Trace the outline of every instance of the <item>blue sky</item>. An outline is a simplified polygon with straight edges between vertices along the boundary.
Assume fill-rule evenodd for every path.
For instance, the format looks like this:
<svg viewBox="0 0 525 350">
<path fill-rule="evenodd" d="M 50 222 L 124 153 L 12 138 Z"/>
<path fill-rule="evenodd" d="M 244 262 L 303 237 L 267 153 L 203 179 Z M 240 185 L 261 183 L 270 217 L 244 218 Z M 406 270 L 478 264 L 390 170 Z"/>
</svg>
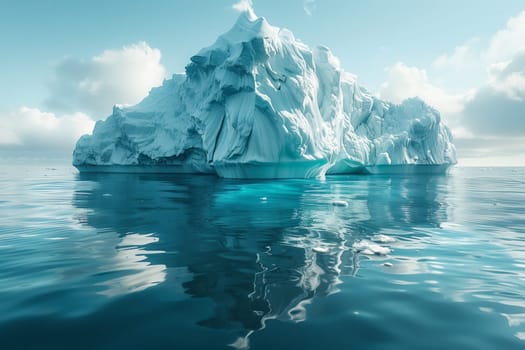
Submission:
<svg viewBox="0 0 525 350">
<path fill-rule="evenodd" d="M 465 0 L 459 1 L 443 0 L 438 2 L 409 0 L 392 1 L 306 0 L 253 0 L 256 14 L 266 17 L 271 24 L 292 30 L 296 36 L 310 46 L 321 44 L 330 47 L 339 58 L 344 69 L 357 75 L 361 84 L 382 97 L 397 101 L 412 95 L 419 95 L 440 109 L 456 135 L 460 156 L 466 160 L 465 164 L 511 164 L 523 162 L 525 131 L 525 86 L 522 91 L 521 78 L 525 79 L 525 60 L 520 56 L 525 46 L 525 15 L 519 17 L 525 9 L 524 0 L 481 1 Z M 232 26 L 238 14 L 232 7 L 234 0 L 107 1 L 35 0 L 0 0 L 0 41 L 2 48 L 0 59 L 0 125 L 4 131 L 0 135 L 0 151 L 18 147 L 25 143 L 28 149 L 47 139 L 26 142 L 32 132 L 30 124 L 23 130 L 9 130 L 18 118 L 28 124 L 35 120 L 45 124 L 54 123 L 56 130 L 48 135 L 52 140 L 60 136 L 59 127 L 73 135 L 91 126 L 90 120 L 100 119 L 111 113 L 111 103 L 135 103 L 154 85 L 174 72 L 182 72 L 190 57 Z M 516 127 L 501 128 L 502 117 L 478 116 L 487 110 L 487 103 L 498 112 L 499 105 L 512 111 L 508 121 Z M 97 82 L 81 91 L 105 91 L 104 95 L 86 96 L 75 90 L 78 83 Z M 56 141 L 55 149 L 71 144 L 73 137 L 61 143 Z M 122 82 L 122 89 L 117 82 L 101 81 L 106 76 Z M 143 66 L 149 67 L 142 77 L 135 72 Z M 516 69 L 505 76 L 505 64 Z"/>
</svg>

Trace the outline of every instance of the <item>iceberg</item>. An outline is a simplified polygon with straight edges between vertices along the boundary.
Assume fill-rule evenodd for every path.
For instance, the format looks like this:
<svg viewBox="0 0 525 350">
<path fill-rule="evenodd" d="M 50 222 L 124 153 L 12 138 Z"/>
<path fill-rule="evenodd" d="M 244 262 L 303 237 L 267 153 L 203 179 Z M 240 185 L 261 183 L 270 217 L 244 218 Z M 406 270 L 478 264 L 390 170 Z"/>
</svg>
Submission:
<svg viewBox="0 0 525 350">
<path fill-rule="evenodd" d="M 248 11 L 241 14 L 233 28 L 219 37 L 213 45 L 203 49 L 191 58 L 183 74 L 176 74 L 164 81 L 162 86 L 152 89 L 147 97 L 133 107 L 113 107 L 113 113 L 106 120 L 97 122 L 91 135 L 85 135 L 80 138 L 73 153 L 73 165 L 83 172 L 134 172 L 209 173 L 228 178 L 299 178 L 322 177 L 326 174 L 405 172 L 443 172 L 457 161 L 450 131 L 440 118 L 439 112 L 418 98 L 409 99 L 398 105 L 379 99 L 358 84 L 355 76 L 343 70 L 337 59 L 327 47 L 310 48 L 299 40 L 288 30 L 270 25 L 266 19 Z"/>
</svg>

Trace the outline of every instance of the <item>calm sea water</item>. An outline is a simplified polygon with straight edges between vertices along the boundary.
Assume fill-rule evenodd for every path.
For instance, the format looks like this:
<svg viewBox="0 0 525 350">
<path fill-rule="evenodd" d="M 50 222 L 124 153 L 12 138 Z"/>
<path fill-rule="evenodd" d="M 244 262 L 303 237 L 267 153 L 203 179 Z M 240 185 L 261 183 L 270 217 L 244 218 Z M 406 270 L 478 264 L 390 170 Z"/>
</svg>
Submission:
<svg viewBox="0 0 525 350">
<path fill-rule="evenodd" d="M 323 180 L 247 181 L 222 180 L 211 176 L 111 175 L 82 175 L 66 164 L 40 164 L 28 165 L 0 164 L 0 349 L 331 349 L 525 349 L 525 168 L 456 168 L 447 176 L 337 176 Z"/>
</svg>

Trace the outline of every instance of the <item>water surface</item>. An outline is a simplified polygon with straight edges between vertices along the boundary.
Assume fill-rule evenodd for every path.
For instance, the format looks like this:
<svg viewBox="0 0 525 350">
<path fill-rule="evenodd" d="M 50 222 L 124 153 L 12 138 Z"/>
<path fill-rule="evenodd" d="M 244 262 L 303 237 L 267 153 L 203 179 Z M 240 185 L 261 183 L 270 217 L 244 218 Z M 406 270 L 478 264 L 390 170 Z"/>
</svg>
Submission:
<svg viewBox="0 0 525 350">
<path fill-rule="evenodd" d="M 27 165 L 0 164 L 0 337 L 2 349 L 228 349 L 355 348 L 378 349 L 525 349 L 525 168 L 456 168 L 447 176 L 336 176 L 321 180 L 240 181 L 219 179 L 212 176 L 186 176 L 119 174 L 80 175 L 69 165 L 48 163 Z"/>
</svg>

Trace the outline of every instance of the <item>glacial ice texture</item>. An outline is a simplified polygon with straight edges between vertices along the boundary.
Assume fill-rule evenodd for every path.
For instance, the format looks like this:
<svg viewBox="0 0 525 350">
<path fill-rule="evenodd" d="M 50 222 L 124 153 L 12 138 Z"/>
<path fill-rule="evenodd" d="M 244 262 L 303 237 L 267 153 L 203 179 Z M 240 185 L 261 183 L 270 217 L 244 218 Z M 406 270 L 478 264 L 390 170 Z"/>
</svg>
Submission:
<svg viewBox="0 0 525 350">
<path fill-rule="evenodd" d="M 219 37 L 215 43 L 192 57 L 184 74 L 175 75 L 156 88 L 139 104 L 124 108 L 114 107 L 112 115 L 105 120 L 97 122 L 92 134 L 83 136 L 78 140 L 73 156 L 73 164 L 82 171 L 91 171 L 215 173 L 225 178 L 290 178 L 323 177 L 326 173 L 381 172 L 404 172 L 419 169 L 442 172 L 457 161 L 450 131 L 441 120 L 439 112 L 415 97 L 397 105 L 379 99 L 357 84 L 355 77 L 341 69 L 338 61 L 326 47 L 312 49 L 296 39 L 290 31 L 272 26 L 264 19 L 248 12 L 241 15 L 232 29 Z"/>
</svg>

